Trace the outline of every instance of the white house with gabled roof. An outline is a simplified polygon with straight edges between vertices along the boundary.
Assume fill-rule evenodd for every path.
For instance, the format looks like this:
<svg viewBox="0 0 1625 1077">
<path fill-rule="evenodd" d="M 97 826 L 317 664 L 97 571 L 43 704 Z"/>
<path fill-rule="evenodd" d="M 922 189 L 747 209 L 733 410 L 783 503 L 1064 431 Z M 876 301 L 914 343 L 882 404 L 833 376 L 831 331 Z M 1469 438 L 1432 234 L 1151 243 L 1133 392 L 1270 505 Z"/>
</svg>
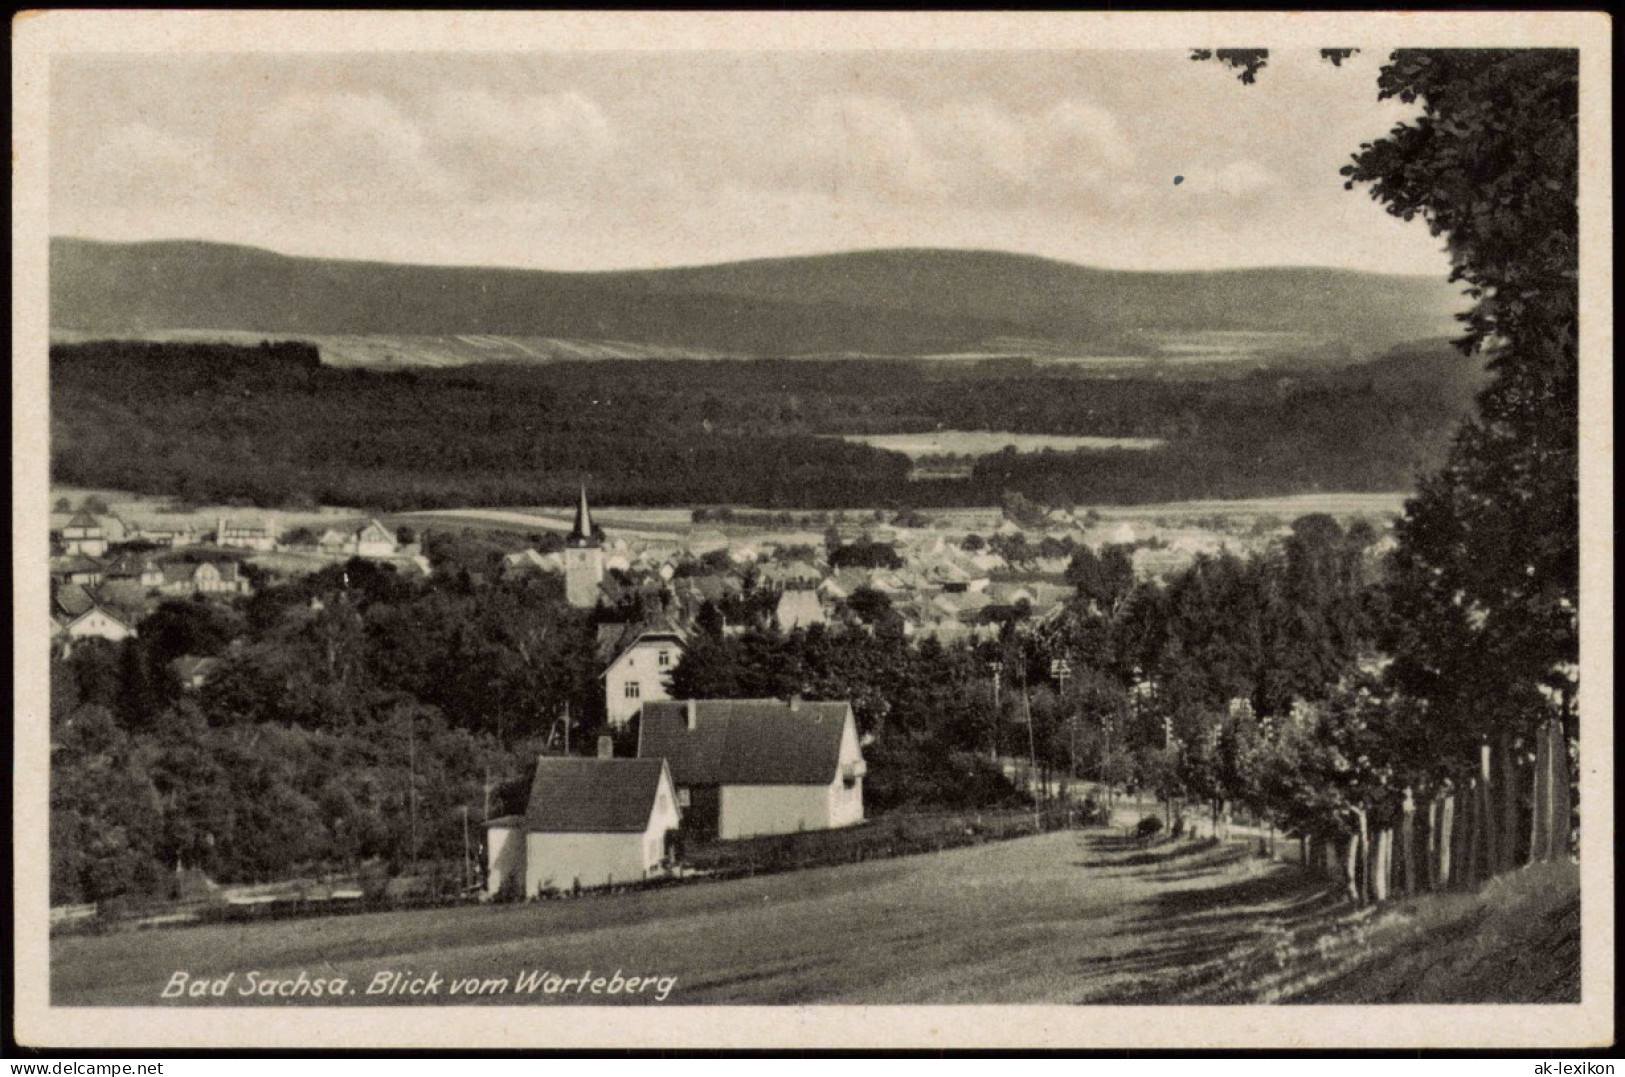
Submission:
<svg viewBox="0 0 1625 1077">
<path fill-rule="evenodd" d="M 687 636 L 675 627 L 643 627 L 627 626 L 612 640 L 606 641 L 604 654 L 608 663 L 602 675 L 605 684 L 607 724 L 614 729 L 624 728 L 647 702 L 669 700 L 671 696 L 667 680 L 680 661 Z"/>
<path fill-rule="evenodd" d="M 539 757 L 524 815 L 496 818 L 487 823 L 488 894 L 494 896 L 505 887 L 516 888 L 527 899 L 548 888 L 560 891 L 638 882 L 668 872 L 672 859 L 671 835 L 679 828 L 680 813 L 669 769 L 663 760 L 605 758 Z"/>
<path fill-rule="evenodd" d="M 863 780 L 866 770 L 852 710 L 848 702 L 812 702 L 797 699 L 689 700 L 651 703 L 644 707 L 639 727 L 638 758 L 666 760 L 688 823 L 696 833 L 728 839 L 850 826 L 863 822 Z"/>
</svg>

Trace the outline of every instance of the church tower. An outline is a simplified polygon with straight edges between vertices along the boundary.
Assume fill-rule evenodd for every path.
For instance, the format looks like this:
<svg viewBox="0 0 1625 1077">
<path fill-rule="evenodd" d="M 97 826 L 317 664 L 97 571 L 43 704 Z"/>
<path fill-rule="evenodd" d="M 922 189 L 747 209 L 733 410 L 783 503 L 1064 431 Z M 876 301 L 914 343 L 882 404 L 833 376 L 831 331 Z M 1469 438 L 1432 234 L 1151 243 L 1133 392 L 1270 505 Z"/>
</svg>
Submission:
<svg viewBox="0 0 1625 1077">
<path fill-rule="evenodd" d="M 584 485 L 582 486 L 573 528 L 567 539 L 563 553 L 567 602 L 575 608 L 590 609 L 597 605 L 600 585 L 604 574 L 604 557 L 601 538 L 595 534 Z"/>
</svg>

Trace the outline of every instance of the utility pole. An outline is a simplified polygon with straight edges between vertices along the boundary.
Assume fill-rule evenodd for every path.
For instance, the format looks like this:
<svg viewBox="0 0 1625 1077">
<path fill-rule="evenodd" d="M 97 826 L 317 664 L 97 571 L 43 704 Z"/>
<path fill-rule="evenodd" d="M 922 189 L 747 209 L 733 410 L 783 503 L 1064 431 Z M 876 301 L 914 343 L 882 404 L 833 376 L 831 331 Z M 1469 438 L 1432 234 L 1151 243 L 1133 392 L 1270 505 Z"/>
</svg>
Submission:
<svg viewBox="0 0 1625 1077">
<path fill-rule="evenodd" d="M 465 890 L 472 885 L 472 861 L 470 851 L 469 810 L 467 805 L 462 805 L 464 849 L 464 880 Z"/>
<path fill-rule="evenodd" d="M 1000 688 L 1003 669 L 1003 663 L 996 660 L 988 663 L 988 667 L 992 675 L 994 712 L 992 726 L 992 735 L 990 739 L 990 758 L 993 762 L 998 763 L 998 731 L 1001 714 L 1000 705 Z"/>
<path fill-rule="evenodd" d="M 410 856 L 414 876 L 417 872 L 418 839 L 417 822 L 417 801 L 415 755 L 415 716 L 410 716 L 409 721 L 409 807 L 410 829 Z"/>
<path fill-rule="evenodd" d="M 1030 705 L 1030 697 L 1024 665 L 1021 670 L 1022 692 L 1029 742 L 1030 774 L 1037 775 L 1036 753 L 1033 722 Z M 1042 832 L 1042 818 L 1040 800 L 1035 796 L 1034 802 L 1035 829 Z"/>
<path fill-rule="evenodd" d="M 1070 664 L 1064 656 L 1052 660 L 1050 667 L 1051 674 L 1057 681 L 1059 694 L 1064 705 L 1066 683 L 1072 676 Z M 1075 754 L 1075 724 L 1073 718 L 1068 717 L 1069 746 L 1067 794 L 1070 799 L 1070 778 Z M 1051 754 L 1053 757 L 1053 740 Z"/>
</svg>

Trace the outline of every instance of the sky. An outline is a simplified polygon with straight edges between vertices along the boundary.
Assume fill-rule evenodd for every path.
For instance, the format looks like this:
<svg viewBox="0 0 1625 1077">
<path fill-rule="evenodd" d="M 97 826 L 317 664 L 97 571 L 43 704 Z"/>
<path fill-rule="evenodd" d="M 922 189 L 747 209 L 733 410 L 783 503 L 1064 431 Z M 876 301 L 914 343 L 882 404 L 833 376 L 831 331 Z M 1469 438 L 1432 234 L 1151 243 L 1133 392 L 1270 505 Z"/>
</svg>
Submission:
<svg viewBox="0 0 1625 1077">
<path fill-rule="evenodd" d="M 1122 269 L 1201 269 L 1310 264 L 1443 277 L 1449 262 L 1423 222 L 1401 223 L 1337 173 L 1359 146 L 1414 115 L 1415 108 L 1375 99 L 1379 53 L 1361 54 L 1337 69 L 1308 52 L 1279 52 L 1251 87 L 1217 64 L 1191 62 L 1185 52 L 851 50 L 824 52 L 574 52 L 330 54 L 77 55 L 54 58 L 50 77 L 50 226 L 53 234 L 110 240 L 199 239 L 254 245 L 290 254 L 404 262 L 593 270 L 703 264 L 740 259 L 898 246 L 998 249 Z"/>
</svg>

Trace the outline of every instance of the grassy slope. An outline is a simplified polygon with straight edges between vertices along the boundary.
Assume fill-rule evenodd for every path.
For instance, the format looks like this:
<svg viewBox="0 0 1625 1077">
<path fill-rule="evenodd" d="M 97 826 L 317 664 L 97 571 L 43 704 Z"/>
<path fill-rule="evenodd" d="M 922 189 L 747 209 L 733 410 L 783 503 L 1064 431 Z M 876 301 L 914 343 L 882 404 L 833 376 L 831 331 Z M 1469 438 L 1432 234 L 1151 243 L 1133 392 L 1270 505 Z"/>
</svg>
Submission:
<svg viewBox="0 0 1625 1077">
<path fill-rule="evenodd" d="M 1245 846 L 1165 845 L 1143 851 L 1102 832 L 1073 831 L 912 857 L 583 900 L 392 913 L 52 940 L 54 1004 L 156 1004 L 162 984 L 176 968 L 207 976 L 254 969 L 350 978 L 359 994 L 377 969 L 439 971 L 445 976 L 511 976 L 523 968 L 678 976 L 672 1004 L 870 1003 L 1237 1003 L 1261 1001 L 1460 1001 L 1573 998 L 1577 945 L 1571 874 L 1558 869 L 1516 877 L 1481 896 L 1445 895 L 1374 914 L 1352 914 L 1329 884 L 1292 866 L 1253 859 Z M 557 1002 L 548 997 L 505 995 L 482 1000 L 507 1005 Z"/>
</svg>

